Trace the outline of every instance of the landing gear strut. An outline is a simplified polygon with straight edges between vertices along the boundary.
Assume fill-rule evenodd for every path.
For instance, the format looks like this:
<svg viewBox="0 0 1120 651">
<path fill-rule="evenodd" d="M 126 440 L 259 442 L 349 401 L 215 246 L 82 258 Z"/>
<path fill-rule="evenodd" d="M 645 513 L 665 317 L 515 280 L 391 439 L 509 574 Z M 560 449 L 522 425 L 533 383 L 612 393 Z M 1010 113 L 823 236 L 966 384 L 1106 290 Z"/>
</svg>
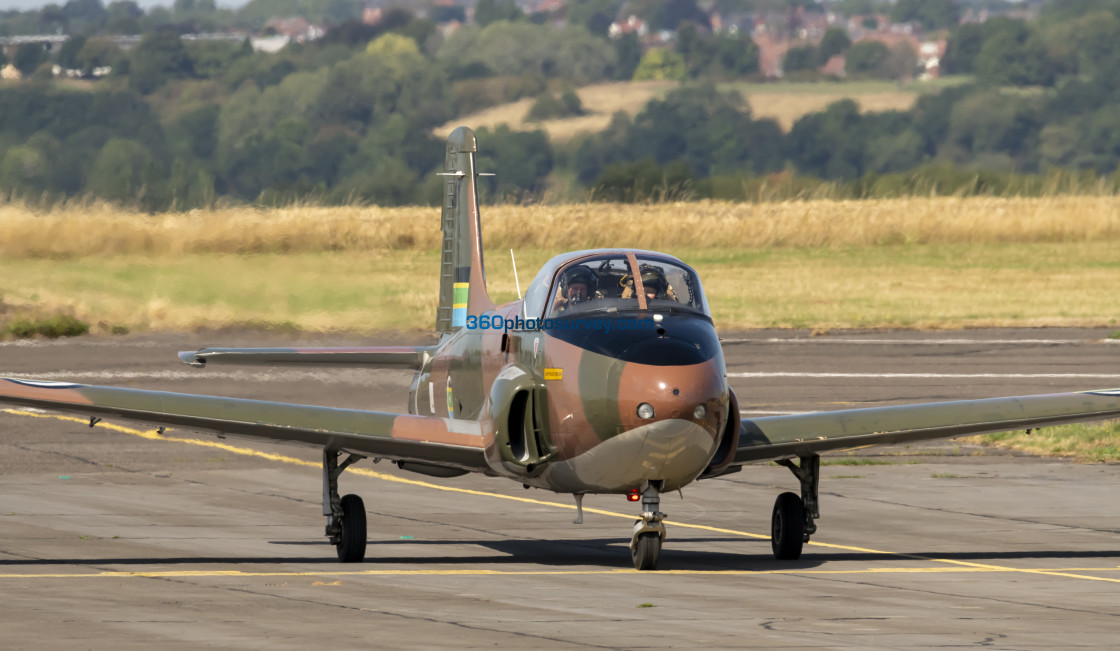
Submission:
<svg viewBox="0 0 1120 651">
<path fill-rule="evenodd" d="M 776 462 L 790 469 L 800 482 L 801 496 L 791 492 L 780 494 L 775 503 L 772 517 L 771 540 L 774 557 L 779 560 L 797 560 L 801 555 L 803 543 L 809 541 L 816 528 L 814 520 L 820 518 L 818 496 L 820 457 L 815 454 L 799 457 L 799 464 L 795 464 L 787 458 Z"/>
<path fill-rule="evenodd" d="M 336 546 L 339 561 L 344 563 L 361 562 L 364 557 L 367 539 L 366 515 L 362 499 L 358 495 L 349 494 L 340 498 L 338 492 L 338 478 L 347 467 L 365 457 L 351 453 L 343 462 L 339 463 L 340 451 L 323 450 L 323 514 L 328 518 L 325 532 L 331 543 Z"/>
<path fill-rule="evenodd" d="M 655 570 L 659 562 L 662 543 L 666 535 L 663 520 L 667 515 L 659 511 L 660 499 L 658 488 L 650 482 L 643 482 L 641 494 L 642 509 L 641 518 L 634 524 L 632 539 L 630 546 L 631 554 L 635 569 L 640 570 Z"/>
</svg>

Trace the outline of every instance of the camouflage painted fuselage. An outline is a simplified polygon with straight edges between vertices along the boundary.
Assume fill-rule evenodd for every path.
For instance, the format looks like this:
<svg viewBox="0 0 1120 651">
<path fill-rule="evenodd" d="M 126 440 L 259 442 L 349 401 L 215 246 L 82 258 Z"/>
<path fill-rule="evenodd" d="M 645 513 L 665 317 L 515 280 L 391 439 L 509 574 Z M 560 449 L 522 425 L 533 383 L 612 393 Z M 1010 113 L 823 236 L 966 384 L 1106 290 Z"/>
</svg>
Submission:
<svg viewBox="0 0 1120 651">
<path fill-rule="evenodd" d="M 493 472 L 535 486 L 561 492 L 622 493 L 640 487 L 644 481 L 656 482 L 663 490 L 674 490 L 730 460 L 739 428 L 738 412 L 727 383 L 723 354 L 711 319 L 697 314 L 658 314 L 652 310 L 598 312 L 545 321 L 542 328 L 505 328 L 524 323 L 524 302 L 516 301 L 475 317 L 473 323 L 501 326 L 464 328 L 444 336 L 430 361 L 416 374 L 409 409 L 417 415 L 481 421 L 487 461 Z M 642 402 L 653 408 L 653 418 L 640 418 L 637 409 Z M 641 321 L 654 327 L 635 328 Z"/>
</svg>

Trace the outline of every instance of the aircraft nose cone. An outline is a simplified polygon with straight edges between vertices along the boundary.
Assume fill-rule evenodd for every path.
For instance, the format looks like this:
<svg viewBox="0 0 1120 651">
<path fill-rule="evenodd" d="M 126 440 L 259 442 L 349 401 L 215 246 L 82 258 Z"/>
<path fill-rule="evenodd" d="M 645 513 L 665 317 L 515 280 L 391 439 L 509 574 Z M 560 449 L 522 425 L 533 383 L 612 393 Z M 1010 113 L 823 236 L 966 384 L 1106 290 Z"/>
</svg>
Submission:
<svg viewBox="0 0 1120 651">
<path fill-rule="evenodd" d="M 642 445 L 635 458 L 639 466 L 640 480 L 664 480 L 664 490 L 671 490 L 683 486 L 695 478 L 707 464 L 714 451 L 715 441 L 702 426 L 690 421 L 677 419 L 666 419 L 636 428 L 633 433 L 644 438 Z"/>
<path fill-rule="evenodd" d="M 715 359 L 700 363 L 682 366 L 651 366 L 636 364 L 626 364 L 619 386 L 619 409 L 621 423 L 624 429 L 632 429 L 665 419 L 679 419 L 697 424 L 715 440 L 726 420 L 729 393 L 722 367 Z"/>
<path fill-rule="evenodd" d="M 546 471 L 550 485 L 557 491 L 619 493 L 638 486 L 645 480 L 663 481 L 663 490 L 674 490 L 688 484 L 705 468 L 714 451 L 715 441 L 707 430 L 697 423 L 678 419 L 667 419 L 646 424 L 614 436 L 575 458 L 550 464 Z"/>
</svg>

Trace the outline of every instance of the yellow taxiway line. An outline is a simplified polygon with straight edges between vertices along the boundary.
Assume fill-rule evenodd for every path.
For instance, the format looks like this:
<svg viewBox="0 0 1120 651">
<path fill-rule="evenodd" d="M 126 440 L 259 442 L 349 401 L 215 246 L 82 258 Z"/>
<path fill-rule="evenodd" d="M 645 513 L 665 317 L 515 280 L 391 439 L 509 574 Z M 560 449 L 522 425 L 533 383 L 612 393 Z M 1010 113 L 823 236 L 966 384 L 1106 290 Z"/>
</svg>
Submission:
<svg viewBox="0 0 1120 651">
<path fill-rule="evenodd" d="M 85 578 L 170 578 L 215 577 L 250 578 L 257 577 L 349 577 L 372 576 L 551 576 L 584 575 L 649 575 L 650 573 L 632 569 L 576 570 L 498 570 L 476 569 L 427 569 L 421 570 L 377 569 L 375 570 L 277 571 L 256 572 L 232 570 L 111 571 L 55 573 L 0 573 L 0 579 Z M 1025 571 L 1018 568 L 903 567 L 899 568 L 872 568 L 841 570 L 662 570 L 655 573 L 659 576 L 684 576 L 707 575 L 717 576 L 754 575 L 799 575 L 933 574 L 956 573 L 1019 573 Z M 1034 570 L 1038 573 L 1064 575 L 1069 572 L 1120 572 L 1120 567 L 1110 568 L 1063 568 Z M 1098 577 L 1077 577 L 1082 578 L 1102 578 Z"/>
<path fill-rule="evenodd" d="M 1087 575 L 1080 572 L 1116 572 L 1119 568 L 1020 568 L 939 558 L 867 548 L 810 541 L 808 545 L 830 549 L 887 556 L 943 564 L 939 567 L 921 568 L 870 568 L 854 570 L 672 570 L 658 571 L 657 575 L 753 575 L 780 574 L 795 575 L 852 574 L 937 573 L 1020 573 L 1119 583 L 1120 578 Z M 135 572 L 119 571 L 53 574 L 26 574 L 0 573 L 0 579 L 39 578 L 232 576 L 242 577 L 323 576 L 512 575 L 630 574 L 638 570 L 590 570 L 506 571 L 458 569 L 454 570 L 380 570 L 289 572 L 249 572 L 216 570 Z M 141 430 L 100 421 L 96 426 L 151 440 L 173 442 L 219 449 L 231 453 L 319 469 L 319 463 L 214 441 L 165 435 L 153 430 Z M 347 472 L 366 477 L 425 488 L 572 510 L 577 507 L 571 504 L 435 484 L 430 482 L 399 477 L 363 468 L 350 468 Z M 756 539 L 769 539 L 767 535 L 697 524 L 668 521 L 675 526 Z M 87 424 L 89 419 L 20 409 L 2 409 L 6 413 L 22 416 L 51 419 Z M 584 512 L 633 520 L 635 515 L 593 508 L 584 508 Z"/>
</svg>

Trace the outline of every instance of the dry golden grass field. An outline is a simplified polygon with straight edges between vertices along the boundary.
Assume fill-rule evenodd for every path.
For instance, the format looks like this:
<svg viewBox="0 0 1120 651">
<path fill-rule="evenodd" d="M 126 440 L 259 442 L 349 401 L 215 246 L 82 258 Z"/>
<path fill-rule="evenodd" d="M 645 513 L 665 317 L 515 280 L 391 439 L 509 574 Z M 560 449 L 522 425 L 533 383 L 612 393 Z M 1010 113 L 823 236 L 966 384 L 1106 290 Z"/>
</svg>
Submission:
<svg viewBox="0 0 1120 651">
<path fill-rule="evenodd" d="M 495 206 L 483 208 L 489 282 L 496 300 L 516 298 L 509 249 L 515 250 L 523 288 L 546 259 L 566 250 L 616 245 L 672 252 L 696 267 L 705 283 L 717 326 L 723 329 L 758 327 L 899 327 L 914 328 L 1071 325 L 1106 326 L 1120 325 L 1120 306 L 1114 289 L 1120 285 L 1120 198 L 1059 196 L 1048 198 L 918 198 L 875 201 L 813 201 L 749 204 L 712 202 L 636 205 Z M 439 234 L 436 208 L 300 207 L 271 210 L 244 208 L 148 216 L 96 205 L 39 213 L 19 205 L 0 206 L 0 321 L 20 315 L 71 314 L 92 324 L 94 331 L 200 328 L 234 324 L 276 325 L 294 329 L 366 331 L 431 327 L 436 303 Z"/>
<path fill-rule="evenodd" d="M 662 81 L 616 82 L 588 85 L 577 90 L 587 115 L 528 123 L 525 118 L 535 98 L 528 98 L 483 110 L 447 123 L 435 131 L 438 136 L 444 137 L 460 124 L 492 128 L 503 123 L 515 130 L 545 129 L 553 143 L 564 142 L 581 133 L 594 133 L 606 129 L 614 112 L 623 111 L 634 117 L 651 99 L 660 98 L 679 85 L 675 82 Z M 902 86 L 885 82 L 822 83 L 740 83 L 724 84 L 721 88 L 737 90 L 746 98 L 754 117 L 774 118 L 787 131 L 798 118 L 808 113 L 823 110 L 829 103 L 850 97 L 865 111 L 908 110 L 920 94 L 941 88 L 945 83 L 930 85 L 919 83 Z"/>
</svg>

